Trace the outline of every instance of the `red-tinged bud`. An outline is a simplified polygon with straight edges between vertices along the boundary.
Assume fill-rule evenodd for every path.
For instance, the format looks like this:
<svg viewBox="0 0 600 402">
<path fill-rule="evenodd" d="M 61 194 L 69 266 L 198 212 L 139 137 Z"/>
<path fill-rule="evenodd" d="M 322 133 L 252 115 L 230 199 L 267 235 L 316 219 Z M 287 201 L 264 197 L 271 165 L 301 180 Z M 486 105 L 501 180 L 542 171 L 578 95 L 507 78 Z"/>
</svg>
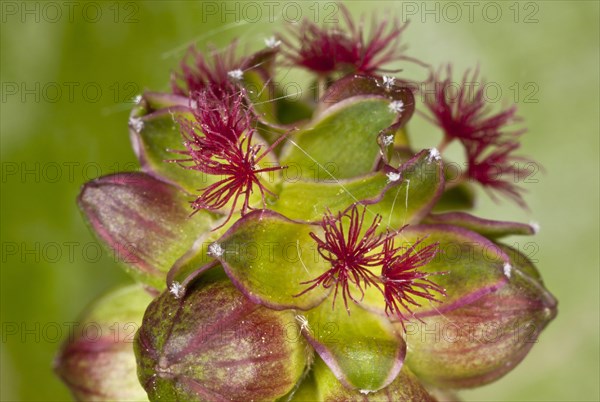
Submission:
<svg viewBox="0 0 600 402">
<path fill-rule="evenodd" d="M 167 292 L 156 298 L 146 311 L 142 326 L 136 337 L 136 351 L 139 377 L 151 400 L 233 400 L 237 401 L 274 400 L 289 393 L 301 377 L 312 354 L 300 334 L 294 315 L 291 311 L 274 311 L 250 302 L 229 281 L 220 279 L 213 282 L 194 283 L 182 298 Z"/>
<path fill-rule="evenodd" d="M 406 339 L 410 351 L 406 363 L 423 381 L 442 388 L 464 388 L 480 386 L 496 380 L 510 371 L 522 360 L 537 341 L 541 332 L 556 315 L 557 302 L 551 294 L 545 289 L 536 269 L 522 254 L 505 246 L 499 246 L 510 258 L 510 262 L 504 265 L 503 272 L 508 282 L 497 291 L 488 293 L 455 309 L 441 314 L 423 318 L 421 322 L 416 321 L 406 325 Z"/>
<path fill-rule="evenodd" d="M 139 285 L 134 285 L 108 294 L 97 301 L 83 316 L 75 328 L 75 332 L 62 348 L 55 361 L 55 371 L 70 389 L 75 399 L 84 401 L 131 400 L 142 401 L 147 399 L 146 393 L 139 383 L 136 374 L 136 361 L 133 349 L 134 332 L 139 328 L 145 308 L 153 298 Z"/>
</svg>

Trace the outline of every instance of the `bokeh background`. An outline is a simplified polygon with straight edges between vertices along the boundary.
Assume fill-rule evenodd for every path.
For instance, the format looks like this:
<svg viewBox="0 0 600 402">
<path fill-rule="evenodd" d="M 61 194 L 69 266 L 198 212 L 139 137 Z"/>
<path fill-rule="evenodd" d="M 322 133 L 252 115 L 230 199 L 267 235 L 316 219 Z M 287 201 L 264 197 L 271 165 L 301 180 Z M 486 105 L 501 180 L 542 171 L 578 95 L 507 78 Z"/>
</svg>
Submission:
<svg viewBox="0 0 600 402">
<path fill-rule="evenodd" d="M 331 2 L 304 2 L 285 8 L 285 2 L 247 2 L 154 1 L 38 2 L 5 1 L 1 3 L 1 148 L 2 170 L 1 222 L 2 250 L 1 285 L 2 340 L 1 347 L 1 400 L 70 400 L 68 390 L 52 375 L 52 361 L 69 325 L 92 299 L 113 286 L 130 281 L 109 253 L 100 248 L 84 224 L 74 201 L 83 182 L 100 175 L 137 168 L 129 142 L 126 124 L 133 97 L 145 89 L 167 90 L 169 73 L 175 68 L 187 45 L 195 42 L 204 49 L 209 41 L 219 47 L 240 36 L 242 48 L 257 49 L 271 32 L 280 28 L 285 19 L 295 20 L 303 16 L 323 21 L 335 8 Z M 353 13 L 392 11 L 401 18 L 413 20 L 405 35 L 411 55 L 435 65 L 451 60 L 458 70 L 478 65 L 489 81 L 495 83 L 488 95 L 500 105 L 516 102 L 530 132 L 523 138 L 524 152 L 539 161 L 546 171 L 535 176 L 538 182 L 526 184 L 530 211 L 524 211 L 508 203 L 494 204 L 483 193 L 477 210 L 482 216 L 540 222 L 541 231 L 535 238 L 510 238 L 509 242 L 537 260 L 548 287 L 560 301 L 559 314 L 522 364 L 498 383 L 462 393 L 466 401 L 599 401 L 599 59 L 599 1 L 451 2 L 346 2 Z M 419 135 L 417 142 L 430 146 L 432 128 L 416 121 L 411 132 Z M 290 72 L 288 79 L 301 76 Z"/>
</svg>

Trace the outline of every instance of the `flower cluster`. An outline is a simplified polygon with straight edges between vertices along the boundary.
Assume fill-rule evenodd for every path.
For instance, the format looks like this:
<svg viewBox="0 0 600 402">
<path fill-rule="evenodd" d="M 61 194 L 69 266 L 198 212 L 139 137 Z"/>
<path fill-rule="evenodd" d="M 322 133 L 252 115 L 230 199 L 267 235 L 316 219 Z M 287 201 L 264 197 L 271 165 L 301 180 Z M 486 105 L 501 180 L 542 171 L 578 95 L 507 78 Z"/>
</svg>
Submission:
<svg viewBox="0 0 600 402">
<path fill-rule="evenodd" d="M 96 320 L 100 328 L 138 324 L 133 350 L 125 338 L 76 336 L 62 347 L 55 368 L 78 399 L 223 400 L 408 400 L 431 401 L 448 390 L 482 385 L 500 378 L 518 364 L 556 313 L 556 301 L 544 286 L 537 268 L 520 252 L 502 243 L 505 236 L 535 234 L 536 226 L 480 218 L 465 212 L 473 207 L 475 195 L 468 180 L 447 183 L 444 171 L 446 145 L 455 139 L 464 146 L 468 168 L 465 177 L 524 205 L 522 190 L 507 178 L 524 179 L 526 172 L 513 164 L 527 160 L 513 155 L 522 131 L 509 129 L 518 120 L 514 106 L 492 114 L 481 89 L 468 90 L 479 73 L 465 74 L 453 100 L 450 67 L 446 77 L 432 73 L 421 105 L 405 78 L 384 70 L 415 61 L 405 55 L 399 39 L 405 27 L 385 19 L 365 34 L 363 20 L 356 22 L 342 5 L 343 23 L 323 27 L 307 20 L 265 41 L 266 49 L 238 58 L 235 42 L 224 51 L 191 49 L 172 79 L 172 93 L 145 92 L 131 114 L 130 135 L 142 172 L 99 177 L 83 186 L 78 202 L 91 227 L 107 246 L 128 256 L 125 267 L 139 284 L 108 294 L 91 307 L 81 321 Z M 288 99 L 274 90 L 279 66 L 309 69 L 324 91 L 318 99 Z M 417 107 L 430 110 L 425 116 L 444 130 L 444 139 L 438 147 L 416 150 L 406 128 Z M 445 338 L 449 325 L 454 330 L 468 324 L 470 334 L 484 333 L 488 327 L 499 328 L 498 339 Z M 510 332 L 528 333 L 525 339 Z"/>
</svg>

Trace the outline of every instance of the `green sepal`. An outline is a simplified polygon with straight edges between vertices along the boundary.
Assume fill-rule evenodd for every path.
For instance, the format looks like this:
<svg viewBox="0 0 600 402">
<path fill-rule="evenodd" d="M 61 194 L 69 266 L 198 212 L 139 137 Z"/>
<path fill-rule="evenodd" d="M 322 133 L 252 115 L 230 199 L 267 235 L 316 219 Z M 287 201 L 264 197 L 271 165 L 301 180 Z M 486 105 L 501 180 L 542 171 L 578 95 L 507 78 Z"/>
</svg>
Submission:
<svg viewBox="0 0 600 402">
<path fill-rule="evenodd" d="M 321 233 L 321 227 L 294 222 L 281 215 L 269 210 L 256 210 L 246 215 L 235 223 L 221 238 L 214 243 L 211 253 L 221 263 L 234 284 L 252 301 L 276 309 L 294 308 L 304 310 L 315 307 L 327 297 L 329 291 L 318 289 L 299 295 L 308 286 L 301 284 L 313 279 L 329 269 L 328 263 L 318 256 L 315 242 L 310 236 L 310 232 Z"/>
<path fill-rule="evenodd" d="M 406 352 L 406 346 L 403 339 L 386 318 L 373 314 L 355 306 L 353 302 L 349 302 L 346 307 L 340 297 L 332 304 L 333 296 L 315 308 L 303 314 L 306 321 L 302 328 L 304 335 L 319 355 L 326 363 L 337 378 L 347 387 L 365 392 L 377 391 L 389 385 L 396 377 L 401 370 Z"/>
<path fill-rule="evenodd" d="M 380 171 L 357 178 L 335 182 L 324 182 L 284 181 L 279 198 L 272 208 L 276 211 L 292 219 L 308 221 L 320 221 L 327 208 L 334 212 L 343 211 L 351 205 L 357 203 L 366 205 L 369 213 L 373 215 L 378 214 L 382 215 L 382 231 L 386 228 L 397 229 L 406 224 L 417 223 L 430 211 L 444 187 L 441 162 L 430 157 L 429 151 L 423 150 L 397 169 L 388 169 L 388 174 Z M 399 174 L 397 181 L 391 181 L 390 177 L 394 178 L 393 172 Z"/>
<path fill-rule="evenodd" d="M 319 115 L 309 124 L 290 136 L 281 153 L 281 163 L 298 172 L 301 179 L 319 181 L 337 179 L 347 179 L 368 173 L 374 170 L 380 151 L 377 141 L 377 134 L 397 121 L 397 114 L 389 110 L 390 99 L 376 96 L 356 96 L 335 104 Z"/>
<path fill-rule="evenodd" d="M 339 382 L 329 368 L 321 359 L 317 358 L 313 366 L 311 376 L 305 380 L 291 400 L 293 402 L 302 402 L 315 401 L 334 402 L 338 401 L 353 402 L 395 402 L 400 401 L 423 402 L 432 402 L 436 400 L 427 391 L 416 376 L 405 366 L 402 369 L 399 374 L 393 382 L 385 388 L 379 391 L 370 393 L 349 389 Z"/>
<path fill-rule="evenodd" d="M 432 210 L 435 212 L 442 212 L 462 210 L 470 210 L 474 208 L 476 204 L 476 195 L 473 186 L 469 183 L 462 183 L 452 186 L 445 190 Z"/>
<path fill-rule="evenodd" d="M 210 176 L 193 170 L 184 168 L 174 160 L 186 159 L 185 155 L 178 154 L 172 151 L 180 151 L 185 150 L 179 120 L 194 120 L 193 114 L 187 106 L 178 105 L 155 110 L 148 110 L 146 114 L 146 109 L 141 106 L 133 109 L 130 121 L 136 118 L 138 123 L 130 124 L 130 136 L 134 151 L 140 162 L 143 171 L 154 176 L 178 186 L 189 194 L 195 194 L 199 189 L 214 183 Z"/>
<path fill-rule="evenodd" d="M 402 112 L 398 113 L 398 127 L 402 127 L 410 118 L 414 114 L 415 102 L 413 92 L 408 86 L 400 84 L 385 85 L 383 78 L 375 77 L 370 75 L 350 74 L 331 84 L 319 102 L 315 113 L 319 114 L 338 103 L 353 97 L 368 96 L 376 96 L 386 98 L 392 101 L 399 101 L 403 103 Z"/>
</svg>

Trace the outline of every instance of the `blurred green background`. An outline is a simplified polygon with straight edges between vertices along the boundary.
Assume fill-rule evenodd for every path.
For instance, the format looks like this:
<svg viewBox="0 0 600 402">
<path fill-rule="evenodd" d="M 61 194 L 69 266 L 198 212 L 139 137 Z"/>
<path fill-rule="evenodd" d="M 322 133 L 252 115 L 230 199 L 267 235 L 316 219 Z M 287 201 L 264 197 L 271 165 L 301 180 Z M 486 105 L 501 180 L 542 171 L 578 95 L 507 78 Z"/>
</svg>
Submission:
<svg viewBox="0 0 600 402">
<path fill-rule="evenodd" d="M 188 1 L 3 2 L 2 7 L 1 44 L 1 150 L 2 168 L 1 225 L 2 247 L 1 290 L 2 335 L 1 352 L 1 400 L 69 400 L 68 390 L 52 375 L 52 360 L 70 324 L 90 301 L 111 286 L 129 281 L 110 254 L 99 248 L 80 216 L 74 201 L 83 182 L 101 174 L 135 169 L 135 159 L 128 140 L 127 123 L 132 98 L 145 89 L 168 90 L 168 78 L 188 43 L 226 45 L 231 38 L 240 36 L 242 48 L 256 48 L 286 19 L 297 19 L 299 8 L 280 2 L 221 3 Z M 530 213 L 507 203 L 494 204 L 483 193 L 477 211 L 482 216 L 540 222 L 541 232 L 534 238 L 510 238 L 511 242 L 535 258 L 549 288 L 559 300 L 559 313 L 524 362 L 500 382 L 462 394 L 466 400 L 599 401 L 599 78 L 599 3 L 595 1 L 470 2 L 464 2 L 346 2 L 353 12 L 390 10 L 412 22 L 404 37 L 410 45 L 410 54 L 435 65 L 451 60 L 458 70 L 478 64 L 486 77 L 502 95 L 498 105 L 516 101 L 530 131 L 524 138 L 524 151 L 545 166 L 545 173 L 537 173 L 538 182 L 527 184 Z M 302 2 L 300 14 L 323 21 L 332 10 L 332 2 Z M 419 121 L 411 127 L 412 134 L 434 131 Z M 421 135 L 416 142 L 431 146 L 430 136 Z"/>
</svg>

